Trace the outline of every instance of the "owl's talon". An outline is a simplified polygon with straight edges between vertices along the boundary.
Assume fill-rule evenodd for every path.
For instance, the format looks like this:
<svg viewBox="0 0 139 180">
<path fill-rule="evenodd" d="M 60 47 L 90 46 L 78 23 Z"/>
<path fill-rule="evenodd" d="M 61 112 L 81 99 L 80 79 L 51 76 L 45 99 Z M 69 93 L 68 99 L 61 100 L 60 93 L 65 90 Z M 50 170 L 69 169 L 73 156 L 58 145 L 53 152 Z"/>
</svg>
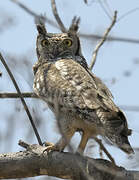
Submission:
<svg viewBox="0 0 139 180">
<path fill-rule="evenodd" d="M 46 148 L 43 152 L 43 153 L 47 151 L 48 153 L 51 152 L 56 151 L 60 151 L 58 147 L 52 143 L 48 142 L 47 142 L 42 143 L 46 146 Z"/>
<path fill-rule="evenodd" d="M 50 142 L 43 142 L 43 144 L 45 147 L 50 146 L 54 146 L 54 144 Z"/>
</svg>

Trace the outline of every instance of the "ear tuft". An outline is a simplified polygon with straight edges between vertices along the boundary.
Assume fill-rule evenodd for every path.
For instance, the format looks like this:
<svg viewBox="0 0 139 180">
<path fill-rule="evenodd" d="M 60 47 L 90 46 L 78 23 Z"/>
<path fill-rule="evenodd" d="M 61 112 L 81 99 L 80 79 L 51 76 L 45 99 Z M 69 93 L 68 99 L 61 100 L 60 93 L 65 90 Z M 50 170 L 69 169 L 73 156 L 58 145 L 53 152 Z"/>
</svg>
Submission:
<svg viewBox="0 0 139 180">
<path fill-rule="evenodd" d="M 45 35 L 47 32 L 44 25 L 37 24 L 36 26 L 39 34 Z"/>
<path fill-rule="evenodd" d="M 74 17 L 68 31 L 69 32 L 77 33 L 77 32 L 79 28 L 80 18 L 77 18 L 75 15 Z"/>
<path fill-rule="evenodd" d="M 47 32 L 45 26 L 45 17 L 41 15 L 42 16 L 40 16 L 36 18 L 35 19 L 36 26 L 39 34 L 45 35 Z"/>
</svg>

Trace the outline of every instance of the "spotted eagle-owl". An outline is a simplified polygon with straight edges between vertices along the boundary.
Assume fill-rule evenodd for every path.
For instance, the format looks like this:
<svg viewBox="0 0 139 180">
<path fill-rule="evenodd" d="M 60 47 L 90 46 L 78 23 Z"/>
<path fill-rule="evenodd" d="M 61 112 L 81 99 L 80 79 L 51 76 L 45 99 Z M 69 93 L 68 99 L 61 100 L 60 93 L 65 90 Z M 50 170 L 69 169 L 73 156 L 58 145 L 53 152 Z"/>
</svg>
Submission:
<svg viewBox="0 0 139 180">
<path fill-rule="evenodd" d="M 116 145 L 122 150 L 127 153 L 133 153 L 133 150 L 128 140 L 128 136 L 131 135 L 131 131 L 128 127 L 126 119 L 123 113 L 114 103 L 112 99 L 113 98 L 111 93 L 104 83 L 89 70 L 87 63 L 81 52 L 80 41 L 77 35 L 77 28 L 73 28 L 73 24 L 66 33 L 55 34 L 57 33 L 47 33 L 46 29 L 43 23 L 37 24 L 38 35 L 37 38 L 36 49 L 38 58 L 38 62 L 33 66 L 34 74 L 34 85 L 33 87 L 35 92 L 40 98 L 46 102 L 55 115 L 62 135 L 61 139 L 54 145 L 52 149 L 62 151 L 69 142 L 72 137 L 76 131 L 81 131 L 81 140 L 78 147 L 78 152 L 83 153 L 84 150 L 89 139 L 95 137 L 99 135 L 106 138 L 111 142 Z"/>
</svg>

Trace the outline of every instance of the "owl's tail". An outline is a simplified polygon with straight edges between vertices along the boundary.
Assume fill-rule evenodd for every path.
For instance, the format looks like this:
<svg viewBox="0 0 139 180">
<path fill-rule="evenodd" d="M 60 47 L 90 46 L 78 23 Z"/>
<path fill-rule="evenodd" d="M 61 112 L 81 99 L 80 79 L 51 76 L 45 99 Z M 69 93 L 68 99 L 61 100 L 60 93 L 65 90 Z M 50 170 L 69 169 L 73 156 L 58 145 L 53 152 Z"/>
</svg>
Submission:
<svg viewBox="0 0 139 180">
<path fill-rule="evenodd" d="M 126 153 L 129 154 L 133 154 L 134 152 L 134 151 L 130 144 L 128 140 L 128 137 L 124 135 L 121 135 L 121 136 L 120 140 L 121 138 L 120 142 L 117 143 L 118 147 Z"/>
<path fill-rule="evenodd" d="M 134 152 L 128 140 L 128 136 L 130 136 L 132 132 L 132 130 L 128 129 L 128 127 L 126 119 L 122 111 L 119 110 L 118 112 L 104 112 L 102 117 L 101 121 L 105 130 L 105 134 L 110 141 L 115 144 L 122 150 L 126 153 L 129 154 L 134 153 Z"/>
</svg>

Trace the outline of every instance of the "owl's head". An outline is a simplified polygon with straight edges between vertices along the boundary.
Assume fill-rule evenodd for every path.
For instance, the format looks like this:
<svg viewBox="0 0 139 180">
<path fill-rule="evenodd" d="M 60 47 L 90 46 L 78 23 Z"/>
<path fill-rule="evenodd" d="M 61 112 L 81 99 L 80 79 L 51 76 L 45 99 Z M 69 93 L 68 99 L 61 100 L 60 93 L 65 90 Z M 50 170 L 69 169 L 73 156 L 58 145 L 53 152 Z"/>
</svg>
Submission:
<svg viewBox="0 0 139 180">
<path fill-rule="evenodd" d="M 37 24 L 37 29 L 38 33 L 36 47 L 37 45 L 36 51 L 37 49 L 37 55 L 39 59 L 40 57 L 49 61 L 52 61 L 57 59 L 58 58 L 73 57 L 78 56 L 82 56 L 81 51 L 80 42 L 75 29 L 74 32 L 72 28 L 69 28 L 68 32 L 62 33 L 48 33 L 43 23 L 39 23 L 41 24 Z"/>
</svg>

